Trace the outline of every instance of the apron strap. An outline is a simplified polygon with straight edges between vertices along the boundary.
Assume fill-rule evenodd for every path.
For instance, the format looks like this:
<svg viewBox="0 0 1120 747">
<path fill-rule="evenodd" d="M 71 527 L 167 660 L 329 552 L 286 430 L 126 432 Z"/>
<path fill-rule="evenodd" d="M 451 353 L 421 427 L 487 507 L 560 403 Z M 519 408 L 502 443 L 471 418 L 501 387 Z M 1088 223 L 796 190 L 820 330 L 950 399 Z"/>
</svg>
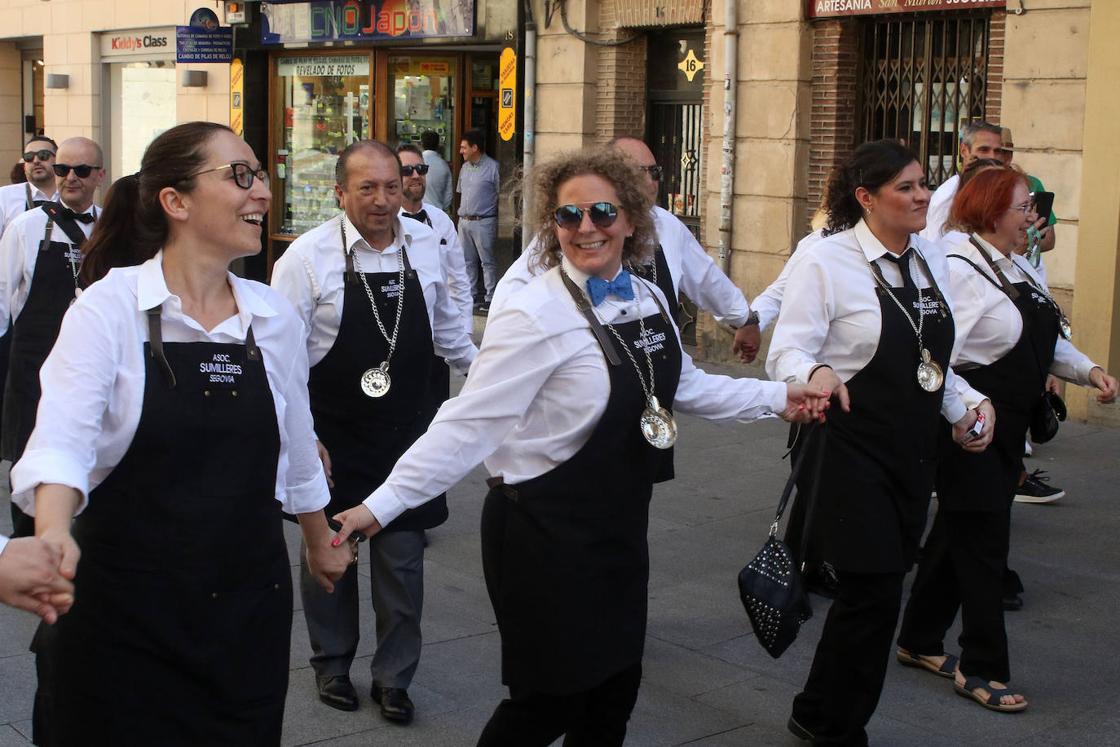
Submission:
<svg viewBox="0 0 1120 747">
<path fill-rule="evenodd" d="M 964 261 L 986 280 L 996 288 L 1002 292 L 1006 292 L 1002 286 L 973 261 L 962 255 L 956 254 L 948 254 L 947 257 L 955 258 Z"/>
<path fill-rule="evenodd" d="M 174 372 L 166 358 L 163 346 L 161 326 L 161 304 L 147 311 L 149 330 L 150 351 L 152 356 L 160 367 L 169 388 L 174 389 L 177 383 Z"/>
<path fill-rule="evenodd" d="M 29 182 L 25 182 L 25 210 L 30 211 L 34 207 L 32 195 Z"/>
<path fill-rule="evenodd" d="M 247 360 L 257 361 L 261 359 L 261 355 L 259 347 L 257 346 L 251 324 L 250 325 L 246 334 L 246 340 L 245 340 Z"/>
<path fill-rule="evenodd" d="M 948 318 L 949 312 L 949 306 L 938 285 L 936 279 L 923 254 L 914 246 L 913 250 L 923 271 L 930 283 L 930 287 L 933 291 L 939 305 L 939 312 L 942 319 Z"/>
<path fill-rule="evenodd" d="M 565 287 L 573 298 L 577 308 L 588 322 L 610 365 L 615 366 L 622 364 L 614 342 L 606 332 L 596 316 L 588 299 L 570 277 L 561 269 L 560 273 Z"/>
<path fill-rule="evenodd" d="M 972 245 L 977 249 L 982 257 L 997 277 L 1004 292 L 1012 301 L 1017 300 L 1019 296 L 1019 291 L 1008 280 L 1004 273 L 998 267 L 991 258 L 988 253 L 979 243 L 974 236 L 970 235 L 969 240 Z"/>
<path fill-rule="evenodd" d="M 46 223 L 43 239 L 40 243 L 39 248 L 39 252 L 45 252 L 49 247 L 54 225 L 54 220 L 48 214 L 48 219 Z"/>
</svg>

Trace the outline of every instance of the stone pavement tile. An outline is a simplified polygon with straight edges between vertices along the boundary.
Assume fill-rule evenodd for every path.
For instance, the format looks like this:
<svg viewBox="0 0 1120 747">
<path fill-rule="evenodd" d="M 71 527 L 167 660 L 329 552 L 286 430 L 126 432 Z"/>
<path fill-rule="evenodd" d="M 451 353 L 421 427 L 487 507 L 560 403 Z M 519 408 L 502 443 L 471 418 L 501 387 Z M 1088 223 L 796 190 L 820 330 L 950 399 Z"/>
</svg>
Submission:
<svg viewBox="0 0 1120 747">
<path fill-rule="evenodd" d="M 644 677 L 637 703 L 629 723 L 626 744 L 653 747 L 664 745 L 680 745 L 719 732 L 732 730 L 750 723 L 729 711 L 712 707 L 698 699 L 686 697 L 665 688 L 662 684 Z"/>
<path fill-rule="evenodd" d="M 737 589 L 734 585 L 734 575 L 727 578 L 700 578 L 690 583 L 683 583 L 668 587 L 660 586 L 650 591 L 648 634 L 692 650 L 701 650 L 738 637 L 750 631 L 749 621 L 739 601 Z"/>
<path fill-rule="evenodd" d="M 0 604 L 0 629 L 3 633 L 0 637 L 0 658 L 9 656 L 26 654 L 32 638 L 39 624 L 40 618 L 32 614 Z"/>
<path fill-rule="evenodd" d="M 18 731 L 12 725 L 0 725 L 0 747 L 25 747 L 31 743 Z"/>
<path fill-rule="evenodd" d="M 717 659 L 651 636 L 647 636 L 643 664 L 643 680 L 650 682 L 669 692 L 689 698 L 701 696 L 709 691 L 747 680 L 757 675 Z"/>
<path fill-rule="evenodd" d="M 35 660 L 33 654 L 27 653 L 22 655 L 10 656 L 0 659 L 0 724 L 6 724 L 31 718 L 34 698 Z"/>
<path fill-rule="evenodd" d="M 686 742 L 687 747 L 743 747 L 747 745 L 751 747 L 789 747 L 793 745 L 804 745 L 804 743 L 789 735 L 788 739 L 754 724 L 728 730 L 716 733 Z"/>
<path fill-rule="evenodd" d="M 384 727 L 315 742 L 316 747 L 402 747 L 468 747 L 473 746 L 493 711 L 493 704 L 420 719 L 405 727 L 388 724 Z"/>
<path fill-rule="evenodd" d="M 27 743 L 31 742 L 33 729 L 31 719 L 12 723 L 11 726 L 25 739 Z"/>
</svg>

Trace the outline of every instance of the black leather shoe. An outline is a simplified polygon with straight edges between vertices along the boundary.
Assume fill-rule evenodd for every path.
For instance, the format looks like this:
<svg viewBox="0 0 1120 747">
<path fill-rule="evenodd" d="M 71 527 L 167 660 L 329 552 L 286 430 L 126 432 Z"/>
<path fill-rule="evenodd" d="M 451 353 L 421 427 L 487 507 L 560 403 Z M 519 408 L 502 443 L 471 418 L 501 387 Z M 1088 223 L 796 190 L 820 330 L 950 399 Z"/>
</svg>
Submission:
<svg viewBox="0 0 1120 747">
<path fill-rule="evenodd" d="M 356 711 L 359 707 L 359 701 L 356 691 L 347 675 L 328 675 L 326 676 L 316 676 L 316 683 L 320 701 L 331 707 L 345 711 Z"/>
<path fill-rule="evenodd" d="M 399 688 L 382 688 L 374 686 L 371 691 L 371 696 L 375 703 L 379 704 L 381 715 L 387 720 L 406 725 L 412 721 L 414 713 L 414 706 L 405 689 Z"/>
<path fill-rule="evenodd" d="M 1018 594 L 1008 594 L 1003 597 L 1002 602 L 1003 609 L 1006 611 L 1018 611 L 1022 609 L 1024 605 L 1022 597 Z"/>
<path fill-rule="evenodd" d="M 788 720 L 787 725 L 787 729 L 795 736 L 804 741 L 814 741 L 815 737 L 810 731 L 803 726 L 792 716 Z"/>
</svg>

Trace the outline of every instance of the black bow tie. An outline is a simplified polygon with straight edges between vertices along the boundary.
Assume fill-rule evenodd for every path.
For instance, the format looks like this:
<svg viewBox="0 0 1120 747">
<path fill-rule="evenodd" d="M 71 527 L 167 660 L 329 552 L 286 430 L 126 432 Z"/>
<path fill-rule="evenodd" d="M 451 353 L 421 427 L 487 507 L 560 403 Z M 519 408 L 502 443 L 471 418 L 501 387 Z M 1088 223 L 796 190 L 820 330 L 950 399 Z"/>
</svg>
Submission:
<svg viewBox="0 0 1120 747">
<path fill-rule="evenodd" d="M 421 209 L 415 213 L 410 213 L 406 211 L 402 212 L 404 216 L 431 226 L 431 222 L 425 210 Z"/>
<path fill-rule="evenodd" d="M 68 207 L 62 206 L 59 212 L 60 217 L 77 221 L 88 224 L 93 223 L 95 219 L 94 216 L 88 213 L 77 213 Z"/>
</svg>

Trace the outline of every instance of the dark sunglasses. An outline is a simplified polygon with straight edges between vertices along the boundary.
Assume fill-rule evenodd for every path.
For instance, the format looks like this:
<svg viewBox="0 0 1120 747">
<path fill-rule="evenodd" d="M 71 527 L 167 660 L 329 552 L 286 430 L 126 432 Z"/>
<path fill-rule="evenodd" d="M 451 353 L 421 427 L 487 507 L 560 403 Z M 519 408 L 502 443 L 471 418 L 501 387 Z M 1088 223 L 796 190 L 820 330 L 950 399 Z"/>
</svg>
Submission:
<svg viewBox="0 0 1120 747">
<path fill-rule="evenodd" d="M 54 173 L 59 177 L 66 178 L 72 169 L 78 178 L 83 179 L 89 177 L 92 171 L 102 168 L 99 166 L 94 166 L 83 164 L 73 166 L 66 164 L 56 163 L 53 167 Z"/>
<path fill-rule="evenodd" d="M 251 189 L 254 179 L 258 179 L 267 187 L 269 183 L 269 176 L 267 171 L 263 166 L 255 169 L 245 162 L 235 162 L 197 172 L 193 176 L 205 174 L 227 169 L 231 169 L 234 180 L 238 187 L 246 190 Z"/>
<path fill-rule="evenodd" d="M 401 165 L 401 175 L 406 177 L 411 176 L 414 172 L 419 175 L 426 175 L 429 170 L 429 164 L 421 164 L 417 165 Z"/>
<path fill-rule="evenodd" d="M 30 163 L 36 158 L 40 161 L 44 162 L 53 159 L 56 153 L 47 149 L 40 150 L 26 152 L 22 154 L 22 157 L 25 162 Z"/>
<path fill-rule="evenodd" d="M 593 225 L 598 228 L 608 228 L 614 223 L 618 216 L 618 208 L 610 202 L 597 202 L 584 209 L 574 204 L 564 205 L 557 208 L 554 214 L 555 221 L 558 227 L 570 230 L 576 230 L 581 225 L 584 213 L 588 214 Z"/>
<path fill-rule="evenodd" d="M 663 169 L 660 165 L 656 165 L 642 166 L 638 166 L 639 170 L 647 173 L 653 181 L 661 181 L 663 174 Z"/>
</svg>

